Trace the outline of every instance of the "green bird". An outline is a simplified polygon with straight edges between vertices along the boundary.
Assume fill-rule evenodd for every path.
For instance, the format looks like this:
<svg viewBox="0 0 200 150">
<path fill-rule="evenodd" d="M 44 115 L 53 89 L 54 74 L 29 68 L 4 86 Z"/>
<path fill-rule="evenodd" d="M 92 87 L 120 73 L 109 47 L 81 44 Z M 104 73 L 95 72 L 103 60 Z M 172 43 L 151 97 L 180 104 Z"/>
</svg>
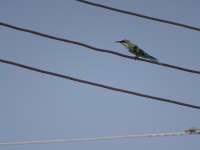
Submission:
<svg viewBox="0 0 200 150">
<path fill-rule="evenodd" d="M 141 49 L 136 45 L 132 43 L 128 40 L 124 39 L 125 40 L 117 41 L 116 42 L 120 43 L 128 49 L 130 53 L 134 54 L 137 58 L 139 57 L 153 61 L 158 62 L 158 61 L 159 60 L 154 57 L 150 55 L 143 50 Z"/>
</svg>

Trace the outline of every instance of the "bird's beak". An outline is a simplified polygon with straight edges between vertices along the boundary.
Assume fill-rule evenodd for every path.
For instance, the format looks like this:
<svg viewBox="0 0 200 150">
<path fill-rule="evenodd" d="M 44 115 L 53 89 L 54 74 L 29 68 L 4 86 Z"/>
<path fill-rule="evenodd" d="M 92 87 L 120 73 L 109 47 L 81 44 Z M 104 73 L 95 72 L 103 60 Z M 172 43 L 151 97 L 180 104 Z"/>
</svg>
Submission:
<svg viewBox="0 0 200 150">
<path fill-rule="evenodd" d="M 121 43 L 121 41 L 115 41 L 115 43 Z"/>
</svg>

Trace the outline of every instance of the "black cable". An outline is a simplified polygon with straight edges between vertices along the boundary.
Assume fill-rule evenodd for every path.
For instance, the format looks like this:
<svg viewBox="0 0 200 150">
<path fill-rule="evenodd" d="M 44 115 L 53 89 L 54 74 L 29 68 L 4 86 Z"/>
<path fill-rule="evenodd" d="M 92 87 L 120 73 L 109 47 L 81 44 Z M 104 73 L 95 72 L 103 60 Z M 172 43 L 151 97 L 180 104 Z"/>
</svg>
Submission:
<svg viewBox="0 0 200 150">
<path fill-rule="evenodd" d="M 69 76 L 56 73 L 40 69 L 18 63 L 15 62 L 2 59 L 0 59 L 0 62 L 5 64 L 9 64 L 18 67 L 33 71 L 38 72 L 44 74 L 50 75 L 52 76 L 61 78 L 74 81 L 76 82 L 85 84 L 102 88 L 118 92 L 143 97 L 158 101 L 174 104 L 178 105 L 192 108 L 200 110 L 200 106 L 198 106 L 181 102 L 179 102 L 175 100 L 163 98 L 149 95 L 132 91 L 124 89 L 114 87 L 106 85 L 93 82 L 76 78 Z"/>
<path fill-rule="evenodd" d="M 196 31 L 200 31 L 200 28 L 184 24 L 172 21 L 161 19 L 149 16 L 142 14 L 137 13 L 128 11 L 115 8 L 108 6 L 107 6 L 100 4 L 84 0 L 76 0 L 76 1 L 90 5 L 97 7 L 102 8 L 113 11 L 118 12 L 125 14 L 126 14 L 142 18 L 155 21 L 158 22 L 164 23 L 172 25 L 179 27 L 185 28 Z"/>
<path fill-rule="evenodd" d="M 131 56 L 116 52 L 111 50 L 103 49 L 98 48 L 87 44 L 76 41 L 74 41 L 58 37 L 57 37 L 43 33 L 39 32 L 24 28 L 19 27 L 2 22 L 0 22 L 0 26 L 2 26 L 7 27 L 12 29 L 29 33 L 39 36 L 54 40 L 59 41 L 66 42 L 64 43 L 69 43 L 77 45 L 88 48 L 95 51 L 106 53 L 112 54 L 118 56 L 129 59 L 135 60 L 139 60 L 144 62 L 148 62 L 149 63 L 158 65 L 170 68 L 187 72 L 196 74 L 200 74 L 200 71 L 186 68 L 181 67 L 164 63 L 160 62 L 155 62 L 148 60 L 140 58 L 138 58 Z"/>
</svg>

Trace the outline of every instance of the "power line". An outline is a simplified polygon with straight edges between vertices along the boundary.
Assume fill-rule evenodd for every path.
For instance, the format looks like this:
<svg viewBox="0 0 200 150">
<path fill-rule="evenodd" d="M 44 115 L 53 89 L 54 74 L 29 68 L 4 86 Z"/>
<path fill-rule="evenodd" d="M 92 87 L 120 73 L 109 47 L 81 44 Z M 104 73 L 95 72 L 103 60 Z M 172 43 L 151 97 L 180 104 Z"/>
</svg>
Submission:
<svg viewBox="0 0 200 150">
<path fill-rule="evenodd" d="M 97 7 L 102 8 L 113 11 L 121 13 L 130 15 L 135 16 L 141 18 L 150 20 L 163 23 L 173 25 L 179 27 L 185 28 L 196 31 L 200 31 L 200 28 L 184 24 L 172 21 L 162 19 L 149 16 L 142 14 L 137 13 L 124 10 L 119 9 L 104 5 L 88 1 L 84 0 L 76 0 L 76 1 L 90 5 Z"/>
<path fill-rule="evenodd" d="M 50 75 L 52 76 L 61 78 L 77 82 L 89 85 L 106 89 L 122 93 L 124 93 L 128 94 L 142 97 L 147 98 L 154 100 L 178 105 L 188 107 L 195 109 L 199 109 L 200 111 L 200 106 L 193 105 L 191 104 L 185 103 L 170 99 L 163 98 L 149 95 L 141 93 L 128 90 L 114 87 L 89 81 L 80 79 L 79 78 L 75 78 L 70 76 L 60 74 L 48 71 L 36 68 L 26 65 L 25 65 L 15 62 L 2 59 L 0 59 L 0 62 L 5 64 L 9 64 L 18 67 L 33 71 L 38 72 L 44 74 Z"/>
<path fill-rule="evenodd" d="M 79 138 L 70 138 L 60 139 L 42 140 L 27 140 L 23 141 L 7 142 L 0 142 L 0 146 L 7 145 L 19 145 L 36 144 L 47 144 L 69 143 L 78 143 L 87 142 L 102 141 L 119 140 L 126 139 L 143 138 L 153 138 L 175 136 L 183 136 L 192 135 L 196 135 L 200 134 L 200 129 L 199 129 L 195 132 L 191 133 L 185 132 L 187 131 L 173 132 L 158 133 L 142 134 L 133 134 L 127 135 L 109 136 L 101 136 L 97 137 Z"/>
<path fill-rule="evenodd" d="M 179 70 L 186 72 L 197 74 L 199 74 L 200 76 L 200 71 L 186 68 L 181 67 L 164 63 L 160 62 L 157 62 L 135 57 L 127 55 L 110 50 L 105 49 L 101 49 L 87 44 L 76 41 L 66 39 L 58 37 L 57 37 L 47 34 L 39 32 L 24 28 L 19 27 L 2 22 L 0 22 L 0 26 L 2 26 L 10 28 L 16 30 L 33 34 L 39 36 L 54 40 L 59 41 L 66 42 L 64 43 L 69 43 L 81 46 L 87 48 L 91 49 L 92 50 L 104 53 L 106 53 L 118 56 L 129 59 L 134 60 L 138 60 L 149 63 L 154 64 L 165 67 L 174 69 Z"/>
</svg>

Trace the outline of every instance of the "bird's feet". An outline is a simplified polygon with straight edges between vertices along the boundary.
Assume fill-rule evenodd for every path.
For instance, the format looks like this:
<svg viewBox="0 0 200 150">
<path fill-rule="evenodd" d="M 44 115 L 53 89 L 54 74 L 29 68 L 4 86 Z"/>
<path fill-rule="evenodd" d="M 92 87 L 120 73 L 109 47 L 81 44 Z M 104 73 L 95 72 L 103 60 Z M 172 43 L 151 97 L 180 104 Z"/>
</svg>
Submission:
<svg viewBox="0 0 200 150">
<path fill-rule="evenodd" d="M 138 60 L 139 57 L 135 56 L 134 59 L 137 60 Z"/>
</svg>

